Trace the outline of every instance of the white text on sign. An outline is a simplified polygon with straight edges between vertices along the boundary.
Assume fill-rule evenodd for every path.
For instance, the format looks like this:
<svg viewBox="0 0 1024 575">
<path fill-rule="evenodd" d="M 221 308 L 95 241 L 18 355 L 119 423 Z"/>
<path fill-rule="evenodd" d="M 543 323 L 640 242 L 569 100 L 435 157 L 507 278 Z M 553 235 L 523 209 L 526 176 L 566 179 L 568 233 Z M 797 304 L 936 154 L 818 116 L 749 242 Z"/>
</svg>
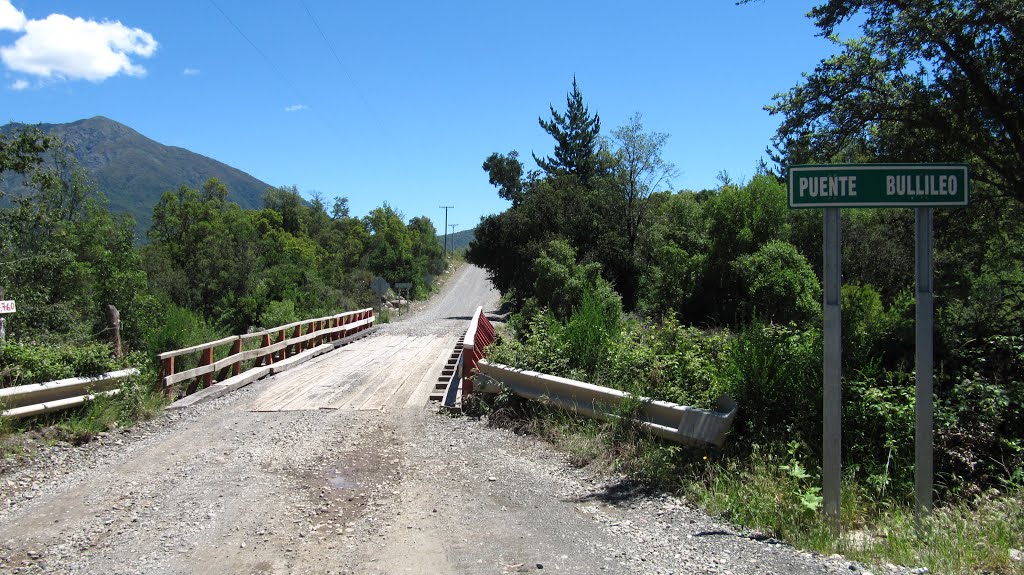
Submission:
<svg viewBox="0 0 1024 575">
<path fill-rule="evenodd" d="M 799 193 L 801 197 L 805 197 L 805 193 L 811 197 L 852 197 L 856 196 L 857 176 L 816 176 L 812 177 L 799 177 Z"/>
<path fill-rule="evenodd" d="M 886 192 L 888 196 L 922 195 L 935 196 L 956 195 L 958 191 L 958 181 L 956 177 L 941 175 L 888 175 L 886 179 Z"/>
</svg>

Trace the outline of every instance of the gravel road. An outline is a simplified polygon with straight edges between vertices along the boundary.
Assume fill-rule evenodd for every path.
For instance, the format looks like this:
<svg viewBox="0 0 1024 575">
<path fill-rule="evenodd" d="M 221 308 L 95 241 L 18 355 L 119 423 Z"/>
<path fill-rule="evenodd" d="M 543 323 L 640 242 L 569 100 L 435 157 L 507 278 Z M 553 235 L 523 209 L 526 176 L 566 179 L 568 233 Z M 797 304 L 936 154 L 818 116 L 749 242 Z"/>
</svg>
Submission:
<svg viewBox="0 0 1024 575">
<path fill-rule="evenodd" d="M 483 574 L 553 571 L 567 573 L 656 573 L 779 574 L 860 573 L 863 568 L 835 556 L 830 558 L 799 552 L 782 543 L 749 539 L 668 495 L 634 493 L 622 480 L 571 467 L 564 456 L 540 442 L 469 419 L 438 415 L 428 405 L 376 411 L 328 410 L 259 413 L 251 411 L 255 397 L 275 384 L 275 375 L 217 400 L 161 416 L 129 430 L 117 430 L 83 447 L 39 445 L 32 456 L 0 462 L 0 573 L 190 574 L 194 573 Z M 380 328 L 382 333 L 457 336 L 478 304 L 493 311 L 498 299 L 481 270 L 467 265 L 451 278 L 440 295 L 421 310 Z"/>
</svg>

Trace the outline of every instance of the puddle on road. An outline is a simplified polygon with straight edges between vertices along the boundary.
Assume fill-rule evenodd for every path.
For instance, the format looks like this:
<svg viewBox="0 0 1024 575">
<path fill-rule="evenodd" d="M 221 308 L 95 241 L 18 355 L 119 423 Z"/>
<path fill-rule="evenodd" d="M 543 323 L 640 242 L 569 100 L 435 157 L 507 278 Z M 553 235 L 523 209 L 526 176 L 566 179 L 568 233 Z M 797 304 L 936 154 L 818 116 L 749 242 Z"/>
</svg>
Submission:
<svg viewBox="0 0 1024 575">
<path fill-rule="evenodd" d="M 344 489 L 353 490 L 358 489 L 359 485 L 355 482 L 347 479 L 343 477 L 332 477 L 327 480 L 328 484 L 335 489 Z"/>
</svg>

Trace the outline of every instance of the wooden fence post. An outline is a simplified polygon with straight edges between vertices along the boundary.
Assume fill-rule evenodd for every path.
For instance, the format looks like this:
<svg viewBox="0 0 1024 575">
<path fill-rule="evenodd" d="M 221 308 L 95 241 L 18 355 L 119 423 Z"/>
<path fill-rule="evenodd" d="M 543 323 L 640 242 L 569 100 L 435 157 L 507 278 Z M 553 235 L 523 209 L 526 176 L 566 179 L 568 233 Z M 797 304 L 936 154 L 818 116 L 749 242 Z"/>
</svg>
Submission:
<svg viewBox="0 0 1024 575">
<path fill-rule="evenodd" d="M 122 358 L 121 331 L 120 332 L 121 325 L 119 312 L 114 305 L 107 305 L 106 308 L 108 319 L 111 325 L 112 333 L 112 340 L 113 354 L 115 358 Z"/>
<path fill-rule="evenodd" d="M 202 358 L 200 364 L 202 366 L 212 365 L 213 361 L 213 355 L 214 357 L 213 347 L 208 347 L 202 351 Z M 203 375 L 204 387 L 209 387 L 213 381 L 213 373 L 211 372 Z"/>
<path fill-rule="evenodd" d="M 235 355 L 241 353 L 242 345 L 242 338 L 239 336 L 235 341 L 232 346 L 231 355 Z M 232 375 L 235 376 L 239 375 L 241 372 L 241 360 L 233 362 Z"/>
<path fill-rule="evenodd" d="M 174 374 L 174 356 L 172 356 L 165 358 L 162 363 L 161 374 L 161 382 L 164 382 L 167 377 Z M 173 386 L 165 386 L 165 394 L 170 398 L 173 394 Z"/>
<path fill-rule="evenodd" d="M 263 335 L 261 343 L 261 347 L 271 347 L 271 337 L 269 332 L 267 332 Z M 263 356 L 263 365 L 272 365 L 274 360 L 272 351 Z"/>
</svg>

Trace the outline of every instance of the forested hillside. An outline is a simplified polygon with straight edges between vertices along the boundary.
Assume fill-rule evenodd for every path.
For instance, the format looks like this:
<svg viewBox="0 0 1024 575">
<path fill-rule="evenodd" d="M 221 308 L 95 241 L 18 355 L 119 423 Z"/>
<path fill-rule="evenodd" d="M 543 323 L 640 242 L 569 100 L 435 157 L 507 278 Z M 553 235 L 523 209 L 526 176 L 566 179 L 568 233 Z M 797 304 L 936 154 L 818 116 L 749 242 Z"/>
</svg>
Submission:
<svg viewBox="0 0 1024 575">
<path fill-rule="evenodd" d="M 229 199 L 244 209 L 262 208 L 262 194 L 270 185 L 226 164 L 179 147 L 163 145 L 122 124 L 101 116 L 64 124 L 42 124 L 37 127 L 42 133 L 59 139 L 70 147 L 72 154 L 89 179 L 108 200 L 107 206 L 112 212 L 128 214 L 137 222 L 136 234 L 142 238 L 150 226 L 154 206 L 164 192 L 182 185 L 198 188 L 210 178 L 216 178 L 229 189 Z M 0 175 L 0 193 L 25 192 L 22 177 L 10 172 Z M 17 123 L 0 127 L 0 133 L 11 135 L 25 127 Z"/>
<path fill-rule="evenodd" d="M 447 240 L 449 252 L 458 252 L 466 250 L 475 237 L 475 228 L 452 233 L 448 233 L 447 239 L 443 233 L 438 236 L 438 241 L 443 244 Z"/>
</svg>

